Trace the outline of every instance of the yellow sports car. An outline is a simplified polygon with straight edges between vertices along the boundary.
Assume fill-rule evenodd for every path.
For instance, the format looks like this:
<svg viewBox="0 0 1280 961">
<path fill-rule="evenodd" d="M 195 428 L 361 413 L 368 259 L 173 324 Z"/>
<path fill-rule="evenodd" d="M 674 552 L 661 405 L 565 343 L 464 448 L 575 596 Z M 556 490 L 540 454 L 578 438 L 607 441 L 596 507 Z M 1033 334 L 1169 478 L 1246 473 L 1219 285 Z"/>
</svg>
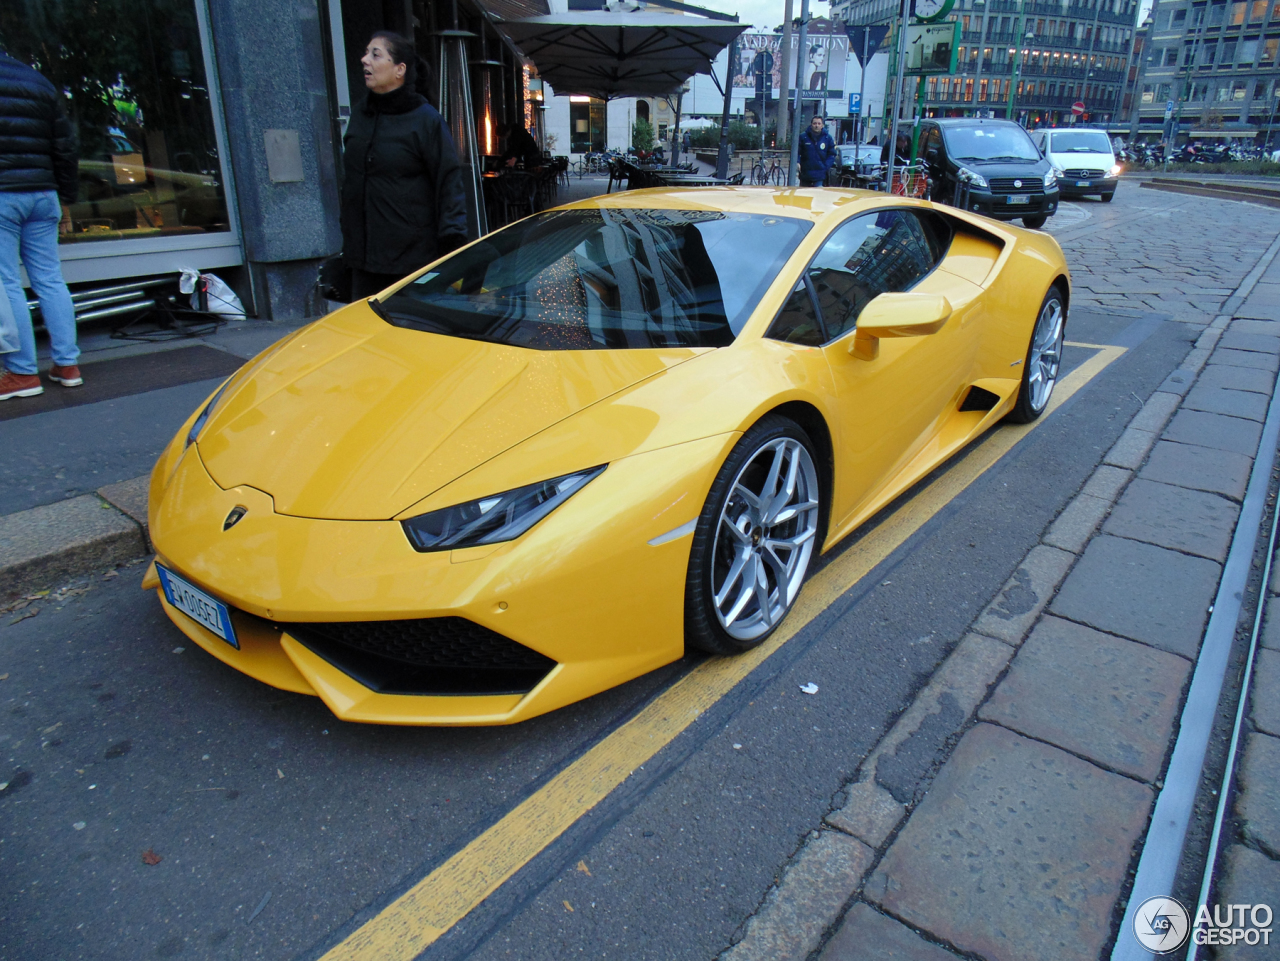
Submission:
<svg viewBox="0 0 1280 961">
<path fill-rule="evenodd" d="M 344 307 L 276 344 L 232 376 L 183 426 L 153 469 L 148 516 L 157 559 L 144 580 L 177 626 L 210 654 L 269 685 L 319 696 L 341 719 L 391 724 L 499 724 L 523 720 L 591 695 L 680 658 L 687 647 L 727 655 L 758 645 L 787 616 L 813 559 L 1003 416 L 1028 422 L 1045 409 L 1057 376 L 1069 293 L 1068 269 L 1053 238 L 926 202 L 837 189 L 716 188 L 627 192 L 602 196 L 536 215 L 482 238 L 369 300 Z"/>
</svg>

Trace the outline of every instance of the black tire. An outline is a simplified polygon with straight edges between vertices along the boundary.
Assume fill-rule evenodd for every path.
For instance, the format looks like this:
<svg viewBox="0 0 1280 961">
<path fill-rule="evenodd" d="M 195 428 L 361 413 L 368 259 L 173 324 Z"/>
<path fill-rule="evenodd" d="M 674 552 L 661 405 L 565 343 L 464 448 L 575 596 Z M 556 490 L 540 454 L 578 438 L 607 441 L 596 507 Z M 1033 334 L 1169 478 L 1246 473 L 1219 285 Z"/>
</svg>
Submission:
<svg viewBox="0 0 1280 961">
<path fill-rule="evenodd" d="M 776 414 L 768 414 L 748 430 L 733 448 L 711 487 L 694 532 L 686 581 L 685 624 L 686 647 L 713 654 L 726 655 L 741 653 L 759 645 L 777 628 L 794 604 L 799 588 L 825 538 L 827 485 L 814 444 L 806 432 L 792 420 Z M 814 469 L 817 491 L 816 528 L 811 549 L 800 566 L 794 594 L 766 631 L 748 639 L 733 636 L 722 625 L 714 604 L 713 573 L 716 569 L 716 530 L 739 476 L 768 445 L 784 438 L 798 442 L 807 452 Z"/>
<path fill-rule="evenodd" d="M 1051 287 L 1046 294 L 1036 315 L 1027 351 L 1022 364 L 1022 372 L 1017 401 L 1005 419 L 1013 423 L 1025 424 L 1036 420 L 1047 407 L 1058 373 L 1068 311 L 1058 287 Z M 1037 352 L 1037 335 L 1047 316 L 1052 317 L 1055 304 L 1061 319 L 1061 328 L 1056 335 L 1056 359 L 1053 365 L 1052 379 L 1047 393 L 1040 397 L 1033 396 L 1037 393 L 1030 380 L 1036 372 L 1033 368 L 1033 357 Z"/>
<path fill-rule="evenodd" d="M 1042 228 L 1047 220 L 1047 215 L 1036 215 L 1034 216 L 1023 216 L 1021 219 L 1023 224 L 1026 228 L 1035 230 Z"/>
<path fill-rule="evenodd" d="M 1114 196 L 1114 192 L 1110 192 L 1101 194 L 1101 202 L 1108 203 L 1112 201 Z"/>
</svg>

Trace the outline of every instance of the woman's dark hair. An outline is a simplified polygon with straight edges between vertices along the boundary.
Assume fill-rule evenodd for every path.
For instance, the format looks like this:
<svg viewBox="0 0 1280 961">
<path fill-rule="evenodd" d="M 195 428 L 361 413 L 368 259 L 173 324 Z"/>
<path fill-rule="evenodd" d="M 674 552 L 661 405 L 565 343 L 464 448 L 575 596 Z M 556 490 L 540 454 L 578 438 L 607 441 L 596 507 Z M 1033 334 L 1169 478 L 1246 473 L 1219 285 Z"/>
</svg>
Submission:
<svg viewBox="0 0 1280 961">
<path fill-rule="evenodd" d="M 413 42 L 397 32 L 389 30 L 378 30 L 371 35 L 370 42 L 377 39 L 384 40 L 393 63 L 406 65 L 407 71 L 411 71 L 415 65 L 416 52 Z M 406 82 L 408 78 L 406 74 Z"/>
<path fill-rule="evenodd" d="M 429 62 L 417 53 L 413 42 L 399 33 L 389 30 L 378 30 L 370 37 L 370 42 L 376 39 L 384 40 L 393 63 L 406 65 L 405 86 L 427 97 L 429 101 L 433 99 L 429 94 L 431 66 Z"/>
</svg>

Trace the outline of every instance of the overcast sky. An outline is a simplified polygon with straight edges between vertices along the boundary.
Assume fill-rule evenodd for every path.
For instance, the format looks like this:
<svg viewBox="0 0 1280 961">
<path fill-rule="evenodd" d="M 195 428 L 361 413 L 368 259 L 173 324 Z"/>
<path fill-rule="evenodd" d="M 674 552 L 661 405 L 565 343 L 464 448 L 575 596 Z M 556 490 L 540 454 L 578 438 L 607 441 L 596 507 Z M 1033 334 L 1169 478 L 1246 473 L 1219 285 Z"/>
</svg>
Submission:
<svg viewBox="0 0 1280 961">
<path fill-rule="evenodd" d="M 785 9 L 783 0 L 689 0 L 695 5 L 726 13 L 737 14 L 741 22 L 753 25 L 762 32 L 768 32 L 783 22 Z M 811 16 L 830 16 L 830 3 L 811 0 L 810 5 Z M 801 8 L 801 0 L 793 0 L 793 16 L 798 18 Z"/>
</svg>

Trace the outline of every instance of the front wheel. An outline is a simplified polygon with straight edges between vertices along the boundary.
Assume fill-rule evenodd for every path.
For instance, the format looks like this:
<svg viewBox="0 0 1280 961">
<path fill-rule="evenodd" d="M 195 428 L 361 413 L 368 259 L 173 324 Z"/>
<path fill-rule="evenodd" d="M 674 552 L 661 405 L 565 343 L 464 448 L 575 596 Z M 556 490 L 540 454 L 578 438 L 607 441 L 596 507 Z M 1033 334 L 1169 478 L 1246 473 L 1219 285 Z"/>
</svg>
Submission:
<svg viewBox="0 0 1280 961">
<path fill-rule="evenodd" d="M 1023 367 L 1017 402 L 1006 418 L 1013 423 L 1029 423 L 1037 419 L 1047 407 L 1058 376 L 1064 340 L 1066 309 L 1060 292 L 1055 286 L 1045 295 L 1032 335 Z"/>
<path fill-rule="evenodd" d="M 1101 202 L 1108 203 L 1112 201 L 1114 196 L 1114 192 L 1110 192 L 1101 194 Z"/>
<path fill-rule="evenodd" d="M 1043 215 L 1038 215 L 1034 216 L 1025 216 L 1021 218 L 1024 226 L 1029 229 L 1036 230 L 1042 228 L 1047 220 L 1047 216 Z"/>
<path fill-rule="evenodd" d="M 686 585 L 685 628 L 687 646 L 714 654 L 735 654 L 754 648 L 773 632 L 792 607 L 809 567 L 822 528 L 821 492 L 814 445 L 805 431 L 791 420 L 770 414 L 748 430 L 735 446 L 714 481 L 694 532 Z"/>
</svg>

